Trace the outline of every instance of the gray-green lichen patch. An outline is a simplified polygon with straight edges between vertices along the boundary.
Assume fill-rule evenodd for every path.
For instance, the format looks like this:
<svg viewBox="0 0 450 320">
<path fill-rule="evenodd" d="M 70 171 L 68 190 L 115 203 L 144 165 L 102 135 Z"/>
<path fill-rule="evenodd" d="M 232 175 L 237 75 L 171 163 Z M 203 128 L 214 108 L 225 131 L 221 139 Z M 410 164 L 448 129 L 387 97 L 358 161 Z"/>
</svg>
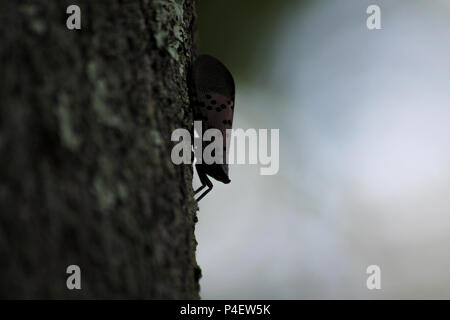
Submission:
<svg viewBox="0 0 450 320">
<path fill-rule="evenodd" d="M 180 75 L 184 75 L 183 74 L 185 70 L 184 66 L 185 65 L 181 64 L 179 66 L 179 71 Z"/>
<path fill-rule="evenodd" d="M 100 122 L 107 126 L 119 129 L 123 128 L 124 125 L 122 120 L 117 114 L 110 110 L 106 102 L 107 90 L 106 81 L 100 78 L 95 84 L 95 89 L 92 98 L 92 105 L 97 115 Z"/>
<path fill-rule="evenodd" d="M 97 63 L 96 65 L 95 61 L 89 61 L 86 65 L 86 70 L 88 77 L 90 81 L 96 81 L 97 71 Z"/>
<path fill-rule="evenodd" d="M 107 126 L 119 129 L 122 129 L 124 126 L 122 119 L 113 111 L 111 110 L 106 102 L 109 93 L 108 92 L 107 82 L 103 78 L 99 77 L 98 70 L 98 66 L 95 61 L 89 61 L 86 66 L 86 71 L 88 78 L 93 84 L 94 88 L 93 92 L 91 96 L 92 106 L 97 115 L 99 121 L 103 124 Z"/>
<path fill-rule="evenodd" d="M 115 206 L 116 200 L 116 195 L 110 187 L 100 176 L 96 176 L 94 180 L 94 188 L 98 203 L 100 211 L 105 212 L 111 209 Z"/>
<path fill-rule="evenodd" d="M 179 62 L 179 56 L 178 52 L 179 48 L 184 42 L 185 32 L 183 20 L 184 12 L 183 8 L 184 0 L 156 0 L 155 5 L 157 12 L 155 39 L 158 48 L 165 48 L 172 58 Z M 171 27 L 171 29 L 167 28 Z"/>
<path fill-rule="evenodd" d="M 114 177 L 114 165 L 111 158 L 105 155 L 101 155 L 98 159 L 99 174 L 95 176 L 93 185 L 94 185 L 95 194 L 96 194 L 100 211 L 106 211 L 111 209 L 115 206 L 117 199 L 118 195 L 117 194 L 118 192 L 111 183 L 108 183 L 108 180 Z"/>
<path fill-rule="evenodd" d="M 39 35 L 41 35 L 47 30 L 47 26 L 45 22 L 43 20 L 39 19 L 32 19 L 30 22 L 30 27 L 32 31 Z"/>
<path fill-rule="evenodd" d="M 19 9 L 20 11 L 20 12 L 27 16 L 31 17 L 36 15 L 38 12 L 38 10 L 37 6 L 31 3 L 27 4 L 22 5 Z"/>
<path fill-rule="evenodd" d="M 71 121 L 72 118 L 71 115 L 69 103 L 69 96 L 65 93 L 61 93 L 58 97 L 58 101 L 57 114 L 59 121 L 59 134 L 63 145 L 72 151 L 76 151 L 80 145 L 81 141 L 77 134 L 74 132 Z"/>
<path fill-rule="evenodd" d="M 42 35 L 47 29 L 47 25 L 43 19 L 38 17 L 38 15 L 39 11 L 37 6 L 31 3 L 29 4 L 25 4 L 20 7 L 19 8 L 19 12 L 28 17 L 29 25 L 30 30 L 34 33 L 38 35 Z"/>
<path fill-rule="evenodd" d="M 126 201 L 128 199 L 129 193 L 127 186 L 124 183 L 120 182 L 117 184 L 118 194 L 119 198 L 123 201 Z"/>
<path fill-rule="evenodd" d="M 163 139 L 161 138 L 161 134 L 156 130 L 151 130 L 150 133 L 152 140 L 157 146 L 159 146 L 163 145 Z"/>
</svg>

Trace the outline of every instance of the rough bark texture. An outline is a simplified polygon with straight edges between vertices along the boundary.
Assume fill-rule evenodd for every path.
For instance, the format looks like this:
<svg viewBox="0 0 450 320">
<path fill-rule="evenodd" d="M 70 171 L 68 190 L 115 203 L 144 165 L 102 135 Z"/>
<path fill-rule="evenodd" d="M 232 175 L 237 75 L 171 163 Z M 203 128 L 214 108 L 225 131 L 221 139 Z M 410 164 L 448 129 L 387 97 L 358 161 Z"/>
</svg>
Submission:
<svg viewBox="0 0 450 320">
<path fill-rule="evenodd" d="M 198 298 L 200 270 L 196 263 L 194 229 L 197 208 L 192 191 L 192 166 L 174 166 L 170 159 L 172 144 L 170 137 L 173 129 L 183 127 L 191 130 L 192 119 L 187 88 L 187 71 L 193 57 L 194 0 L 73 0 L 69 1 L 49 0 L 18 1 L 0 1 L 0 59 L 1 63 L 0 108 L 0 298 Z M 66 7 L 72 4 L 79 5 L 82 13 L 82 30 L 66 29 Z M 66 268 L 73 263 L 81 268 L 81 290 L 68 290 L 66 286 Z"/>
</svg>

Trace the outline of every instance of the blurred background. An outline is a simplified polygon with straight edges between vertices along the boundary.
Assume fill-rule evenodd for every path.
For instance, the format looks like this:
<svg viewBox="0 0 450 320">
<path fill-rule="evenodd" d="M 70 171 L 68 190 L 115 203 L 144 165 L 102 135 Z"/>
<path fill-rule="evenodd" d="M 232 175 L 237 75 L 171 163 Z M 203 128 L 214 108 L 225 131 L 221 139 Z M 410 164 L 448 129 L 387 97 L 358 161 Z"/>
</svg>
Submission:
<svg viewBox="0 0 450 320">
<path fill-rule="evenodd" d="M 280 170 L 276 176 L 260 176 L 258 165 L 234 165 L 230 168 L 232 184 L 226 185 L 216 182 L 213 191 L 200 203 L 199 222 L 196 227 L 198 262 L 202 269 L 201 294 L 204 299 L 250 299 L 349 298 L 374 299 L 387 298 L 450 298 L 450 129 L 450 2 L 418 0 L 375 1 L 355 0 L 263 0 L 200 0 L 198 15 L 199 52 L 212 54 L 222 60 L 234 74 L 237 88 L 234 128 L 280 128 Z M 381 290 L 368 290 L 366 269 L 371 263 L 381 267 Z M 372 3 L 381 7 L 381 30 L 368 30 L 366 9 Z"/>
</svg>

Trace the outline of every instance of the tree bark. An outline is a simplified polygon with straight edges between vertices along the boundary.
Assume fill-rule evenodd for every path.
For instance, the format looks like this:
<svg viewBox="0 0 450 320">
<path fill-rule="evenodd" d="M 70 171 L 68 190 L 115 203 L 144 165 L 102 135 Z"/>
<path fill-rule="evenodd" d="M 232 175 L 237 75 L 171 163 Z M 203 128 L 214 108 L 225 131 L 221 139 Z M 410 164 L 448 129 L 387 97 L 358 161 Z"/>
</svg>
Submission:
<svg viewBox="0 0 450 320">
<path fill-rule="evenodd" d="M 137 298 L 198 299 L 200 270 L 195 259 L 196 243 L 194 233 L 197 206 L 192 193 L 192 167 L 185 165 L 176 166 L 171 161 L 171 132 L 178 127 L 192 130 L 192 119 L 187 86 L 187 73 L 194 54 L 193 39 L 195 0 L 70 0 L 0 1 L 0 59 L 2 73 L 0 93 L 0 298 Z M 66 8 L 73 3 L 81 8 L 81 30 L 68 30 Z M 81 270 L 81 290 L 69 290 L 66 285 L 68 265 L 78 265 Z"/>
</svg>

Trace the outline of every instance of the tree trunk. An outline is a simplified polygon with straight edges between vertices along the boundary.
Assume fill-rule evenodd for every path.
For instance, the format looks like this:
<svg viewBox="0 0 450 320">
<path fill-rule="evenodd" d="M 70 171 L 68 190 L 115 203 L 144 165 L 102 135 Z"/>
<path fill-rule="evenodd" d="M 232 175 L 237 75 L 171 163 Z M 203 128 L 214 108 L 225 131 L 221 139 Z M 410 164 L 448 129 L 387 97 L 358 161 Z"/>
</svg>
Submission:
<svg viewBox="0 0 450 320">
<path fill-rule="evenodd" d="M 0 298 L 139 298 L 198 299 L 200 270 L 195 259 L 196 242 L 194 236 L 197 206 L 192 193 L 192 166 L 176 166 L 171 161 L 171 132 L 178 127 L 192 130 L 192 115 L 187 88 L 187 72 L 193 57 L 194 0 L 73 0 L 0 1 L 0 59 L 2 73 L 0 91 Z M 66 26 L 67 6 L 77 4 L 81 10 L 81 30 L 69 30 Z M 81 290 L 69 290 L 65 282 L 71 274 L 65 273 L 68 265 L 78 265 L 81 270 Z"/>
</svg>

